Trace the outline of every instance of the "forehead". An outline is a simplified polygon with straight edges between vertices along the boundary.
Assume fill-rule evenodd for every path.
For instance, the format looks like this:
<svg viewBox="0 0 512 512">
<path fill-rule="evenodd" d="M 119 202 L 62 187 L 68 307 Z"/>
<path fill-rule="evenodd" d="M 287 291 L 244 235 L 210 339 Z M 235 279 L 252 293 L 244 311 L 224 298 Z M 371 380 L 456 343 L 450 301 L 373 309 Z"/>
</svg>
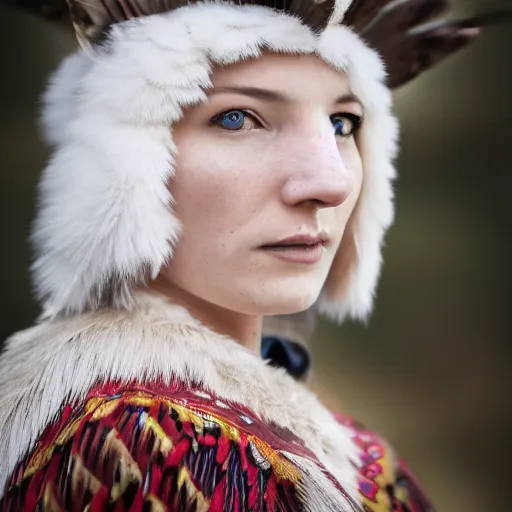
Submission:
<svg viewBox="0 0 512 512">
<path fill-rule="evenodd" d="M 330 100 L 334 97 L 351 93 L 347 73 L 332 68 L 320 58 L 315 55 L 289 55 L 274 53 L 265 53 L 261 57 L 251 59 L 226 66 L 214 66 L 212 74 L 213 88 L 232 87 L 254 87 L 280 92 L 295 101 L 320 100 Z"/>
</svg>

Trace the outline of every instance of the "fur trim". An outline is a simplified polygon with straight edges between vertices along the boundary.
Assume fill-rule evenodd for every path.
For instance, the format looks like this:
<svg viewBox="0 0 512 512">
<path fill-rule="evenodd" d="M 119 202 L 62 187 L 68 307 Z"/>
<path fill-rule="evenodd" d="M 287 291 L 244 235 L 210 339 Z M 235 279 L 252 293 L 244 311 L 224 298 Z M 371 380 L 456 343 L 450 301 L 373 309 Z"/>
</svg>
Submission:
<svg viewBox="0 0 512 512">
<path fill-rule="evenodd" d="M 56 417 L 64 403 L 83 400 L 93 384 L 112 380 L 149 382 L 159 377 L 169 384 L 175 378 L 200 385 L 223 399 L 245 404 L 263 419 L 289 429 L 300 437 L 357 503 L 356 466 L 359 461 L 358 450 L 348 433 L 320 403 L 314 395 L 284 372 L 269 366 L 257 356 L 229 338 L 216 334 L 192 318 L 186 310 L 169 302 L 161 296 L 140 292 L 134 296 L 135 311 L 105 310 L 62 320 L 47 321 L 11 337 L 0 364 L 0 416 L 3 422 L 0 426 L 0 490 L 17 462 L 32 446 L 46 425 Z M 353 510 L 330 485 L 319 469 L 302 461 L 298 469 L 304 469 L 305 487 L 315 490 L 315 496 L 324 493 L 327 498 L 313 500 L 311 510 Z M 326 507 L 324 503 L 336 503 L 337 507 Z"/>
<path fill-rule="evenodd" d="M 398 125 L 396 118 L 391 114 L 392 98 L 390 90 L 384 85 L 385 73 L 378 55 L 367 47 L 357 36 L 347 30 L 341 31 L 337 28 L 328 28 L 323 32 L 318 52 L 330 65 L 340 70 L 347 70 L 351 90 L 362 99 L 366 112 L 365 120 L 358 139 L 358 146 L 362 157 L 364 172 L 363 184 L 359 200 L 350 222 L 350 226 L 333 263 L 331 271 L 318 302 L 319 311 L 339 323 L 347 316 L 364 320 L 370 314 L 382 263 L 381 248 L 386 231 L 393 222 L 394 212 L 392 182 L 396 175 L 393 163 L 397 153 Z M 339 48 L 346 52 L 345 59 L 340 59 Z M 354 255 L 346 247 L 353 243 Z"/>
<path fill-rule="evenodd" d="M 317 54 L 332 66 L 348 73 L 352 90 L 365 104 L 366 120 L 360 133 L 360 144 L 365 174 L 362 194 L 354 216 L 353 231 L 348 229 L 341 248 L 349 245 L 356 260 L 347 262 L 344 253 L 338 256 L 317 305 L 320 311 L 339 322 L 347 315 L 364 318 L 370 312 L 381 263 L 380 245 L 385 231 L 392 221 L 393 210 L 390 180 L 395 176 L 392 164 L 396 150 L 396 123 L 390 112 L 390 93 L 383 84 L 385 77 L 383 67 L 377 55 L 346 27 L 330 25 L 319 34 L 315 34 L 297 18 L 255 5 L 238 6 L 220 3 L 198 3 L 167 13 L 144 17 L 113 26 L 109 41 L 91 53 L 77 53 L 66 60 L 54 76 L 44 99 L 43 121 L 47 139 L 54 148 L 53 157 L 44 172 L 40 186 L 40 203 L 32 237 L 37 253 L 33 271 L 37 294 L 42 301 L 47 315 L 95 310 L 105 305 L 128 309 L 133 306 L 132 290 L 156 275 L 172 256 L 172 251 L 180 236 L 181 224 L 174 214 L 167 184 L 173 173 L 174 146 L 168 128 L 181 117 L 185 107 L 205 100 L 205 89 L 211 87 L 210 75 L 212 63 L 228 64 L 260 55 L 262 49 L 295 54 Z M 348 3 L 338 2 L 339 17 Z"/>
</svg>

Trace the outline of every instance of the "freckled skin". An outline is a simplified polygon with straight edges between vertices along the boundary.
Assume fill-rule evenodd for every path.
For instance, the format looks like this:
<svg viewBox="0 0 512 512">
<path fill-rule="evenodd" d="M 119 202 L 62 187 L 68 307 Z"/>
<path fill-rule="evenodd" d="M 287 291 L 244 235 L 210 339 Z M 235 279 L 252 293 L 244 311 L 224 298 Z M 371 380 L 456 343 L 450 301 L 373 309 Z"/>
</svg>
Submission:
<svg viewBox="0 0 512 512">
<path fill-rule="evenodd" d="M 355 137 L 336 137 L 331 116 L 345 112 L 362 115 L 362 107 L 356 102 L 336 103 L 336 99 L 350 92 L 346 75 L 335 71 L 315 56 L 288 56 L 275 54 L 213 70 L 213 88 L 250 86 L 280 92 L 291 100 L 286 102 L 272 102 L 236 92 L 209 95 L 207 102 L 188 109 L 182 120 L 173 127 L 173 137 L 178 148 L 175 176 L 169 186 L 176 203 L 175 212 L 183 224 L 183 234 L 174 251 L 173 259 L 151 286 L 183 303 L 210 325 L 215 326 L 218 318 L 251 317 L 299 312 L 311 306 L 319 295 L 360 192 L 363 177 L 362 164 Z M 326 231 L 332 239 L 321 261 L 313 265 L 284 262 L 257 248 L 300 233 L 317 234 L 321 229 Z M 242 130 L 230 131 L 209 121 L 220 113 L 240 108 L 254 115 L 255 119 L 247 117 Z M 253 334 L 259 330 L 252 325 L 248 331 Z"/>
</svg>

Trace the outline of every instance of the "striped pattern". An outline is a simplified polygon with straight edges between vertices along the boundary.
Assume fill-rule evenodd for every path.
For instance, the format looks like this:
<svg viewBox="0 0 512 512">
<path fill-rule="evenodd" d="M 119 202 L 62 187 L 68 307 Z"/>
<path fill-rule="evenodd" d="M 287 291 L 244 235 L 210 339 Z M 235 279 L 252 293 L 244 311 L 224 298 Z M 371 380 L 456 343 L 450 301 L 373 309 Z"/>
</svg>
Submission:
<svg viewBox="0 0 512 512">
<path fill-rule="evenodd" d="M 269 443 L 274 441 L 275 434 L 241 407 L 235 408 L 202 392 L 182 391 L 173 393 L 173 398 L 141 388 L 106 395 L 95 390 L 80 408 L 66 406 L 61 418 L 46 430 L 35 449 L 16 469 L 7 487 L 7 492 L 0 504 L 1 511 L 105 511 L 244 511 L 287 511 L 302 510 L 296 490 L 301 475 L 293 464 L 280 455 Z M 302 447 L 297 452 L 306 453 Z"/>
</svg>

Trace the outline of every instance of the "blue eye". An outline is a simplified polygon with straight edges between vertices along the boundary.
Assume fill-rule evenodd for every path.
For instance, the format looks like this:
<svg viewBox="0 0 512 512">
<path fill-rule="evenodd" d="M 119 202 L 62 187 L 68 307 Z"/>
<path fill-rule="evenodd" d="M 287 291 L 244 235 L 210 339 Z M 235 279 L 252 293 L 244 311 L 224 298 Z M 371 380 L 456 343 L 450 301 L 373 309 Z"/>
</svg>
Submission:
<svg viewBox="0 0 512 512">
<path fill-rule="evenodd" d="M 216 124 L 218 124 L 227 130 L 235 131 L 243 128 L 247 115 L 244 111 L 240 110 L 233 110 L 222 113 L 212 120 Z"/>
<path fill-rule="evenodd" d="M 337 115 L 331 116 L 331 121 L 333 125 L 335 132 L 335 136 L 339 136 L 345 138 L 349 137 L 355 133 L 359 127 L 361 123 L 361 119 L 359 116 L 352 114 L 345 114 L 341 115 Z"/>
</svg>

